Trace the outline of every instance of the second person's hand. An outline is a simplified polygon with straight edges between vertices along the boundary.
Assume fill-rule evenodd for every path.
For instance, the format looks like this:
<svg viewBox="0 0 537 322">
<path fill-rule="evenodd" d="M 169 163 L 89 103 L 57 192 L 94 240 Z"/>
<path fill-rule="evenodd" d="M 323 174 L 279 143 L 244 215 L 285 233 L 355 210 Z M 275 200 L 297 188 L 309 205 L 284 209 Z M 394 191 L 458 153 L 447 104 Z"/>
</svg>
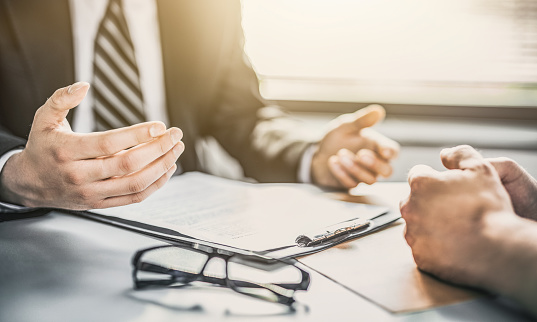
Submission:
<svg viewBox="0 0 537 322">
<path fill-rule="evenodd" d="M 529 219 L 537 220 L 537 193 L 537 181 L 514 160 L 503 157 L 498 158 L 489 158 L 485 159 L 495 168 L 500 178 L 503 185 L 509 194 L 516 214 Z M 465 146 L 448 149 L 444 149 L 441 153 L 442 163 L 449 169 L 460 169 L 460 164 L 463 150 L 471 147 Z"/>
<path fill-rule="evenodd" d="M 370 128 L 384 119 L 385 111 L 381 105 L 371 105 L 354 113 L 342 115 L 331 122 L 331 127 L 319 144 L 318 150 L 313 156 L 311 173 L 313 182 L 320 185 L 329 187 L 350 189 L 362 182 L 369 184 L 376 182 L 379 176 L 386 177 L 390 176 L 392 172 L 390 161 L 397 157 L 399 150 L 399 144 Z"/>
</svg>

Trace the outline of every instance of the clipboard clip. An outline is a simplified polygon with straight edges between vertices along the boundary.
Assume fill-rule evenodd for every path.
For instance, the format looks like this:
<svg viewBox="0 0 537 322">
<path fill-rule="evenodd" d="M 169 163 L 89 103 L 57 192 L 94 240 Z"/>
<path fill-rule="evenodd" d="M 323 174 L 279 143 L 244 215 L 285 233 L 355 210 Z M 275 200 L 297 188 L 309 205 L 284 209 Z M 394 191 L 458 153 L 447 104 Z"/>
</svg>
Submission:
<svg viewBox="0 0 537 322">
<path fill-rule="evenodd" d="M 320 245 L 351 234 L 365 230 L 372 225 L 372 221 L 368 220 L 358 219 L 347 221 L 330 226 L 326 227 L 328 229 L 320 234 L 299 235 L 294 242 L 300 247 L 310 247 Z"/>
</svg>

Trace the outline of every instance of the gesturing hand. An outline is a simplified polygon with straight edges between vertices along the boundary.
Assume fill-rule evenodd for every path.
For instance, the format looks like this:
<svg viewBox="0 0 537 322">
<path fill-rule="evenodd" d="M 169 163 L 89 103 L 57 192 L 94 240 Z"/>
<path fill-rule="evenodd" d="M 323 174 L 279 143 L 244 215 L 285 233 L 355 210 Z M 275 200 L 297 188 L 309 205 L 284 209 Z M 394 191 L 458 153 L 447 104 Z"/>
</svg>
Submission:
<svg viewBox="0 0 537 322">
<path fill-rule="evenodd" d="M 50 207 L 80 210 L 118 206 L 142 201 L 166 183 L 176 169 L 175 162 L 184 150 L 181 131 L 176 128 L 166 129 L 162 122 L 148 122 L 110 131 L 85 134 L 73 133 L 66 119 L 68 111 L 79 104 L 85 96 L 89 88 L 88 83 L 76 83 L 71 86 L 59 89 L 36 112 L 27 144 L 23 151 L 11 157 L 6 164 L 0 178 L 2 199 L 11 202 L 32 207 Z"/>
<path fill-rule="evenodd" d="M 378 175 L 387 177 L 393 173 L 389 161 L 397 156 L 399 149 L 399 144 L 370 128 L 385 117 L 385 110 L 379 105 L 371 105 L 352 114 L 345 114 L 332 121 L 331 128 L 320 142 L 318 150 L 313 157 L 311 170 L 313 182 L 320 185 L 339 188 L 341 187 L 352 188 L 362 181 L 368 184 L 376 182 Z"/>
</svg>

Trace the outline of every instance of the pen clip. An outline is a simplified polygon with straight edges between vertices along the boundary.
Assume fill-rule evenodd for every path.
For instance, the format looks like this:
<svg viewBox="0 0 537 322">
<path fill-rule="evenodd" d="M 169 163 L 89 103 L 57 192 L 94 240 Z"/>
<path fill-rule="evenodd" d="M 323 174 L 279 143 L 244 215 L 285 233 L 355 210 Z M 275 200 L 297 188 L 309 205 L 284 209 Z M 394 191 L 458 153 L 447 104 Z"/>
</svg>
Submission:
<svg viewBox="0 0 537 322">
<path fill-rule="evenodd" d="M 357 219 L 347 221 L 334 225 L 327 227 L 328 229 L 320 234 L 310 234 L 311 238 L 307 235 L 300 235 L 295 239 L 296 244 L 300 247 L 310 247 L 320 245 L 326 242 L 332 241 L 337 238 L 349 235 L 366 229 L 371 226 L 372 222 L 369 220 Z"/>
</svg>

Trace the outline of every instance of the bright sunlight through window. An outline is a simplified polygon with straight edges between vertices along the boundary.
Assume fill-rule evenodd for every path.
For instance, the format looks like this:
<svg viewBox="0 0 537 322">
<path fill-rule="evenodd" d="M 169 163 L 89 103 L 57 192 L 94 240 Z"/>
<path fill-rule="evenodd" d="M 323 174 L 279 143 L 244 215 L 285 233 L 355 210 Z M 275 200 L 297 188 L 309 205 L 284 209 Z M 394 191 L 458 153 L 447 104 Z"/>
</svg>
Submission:
<svg viewBox="0 0 537 322">
<path fill-rule="evenodd" d="M 260 78 L 262 95 L 270 99 L 392 103 L 407 104 L 510 106 L 537 107 L 537 1 L 527 0 L 331 0 L 243 0 L 243 22 L 246 38 L 246 50 Z"/>
</svg>

